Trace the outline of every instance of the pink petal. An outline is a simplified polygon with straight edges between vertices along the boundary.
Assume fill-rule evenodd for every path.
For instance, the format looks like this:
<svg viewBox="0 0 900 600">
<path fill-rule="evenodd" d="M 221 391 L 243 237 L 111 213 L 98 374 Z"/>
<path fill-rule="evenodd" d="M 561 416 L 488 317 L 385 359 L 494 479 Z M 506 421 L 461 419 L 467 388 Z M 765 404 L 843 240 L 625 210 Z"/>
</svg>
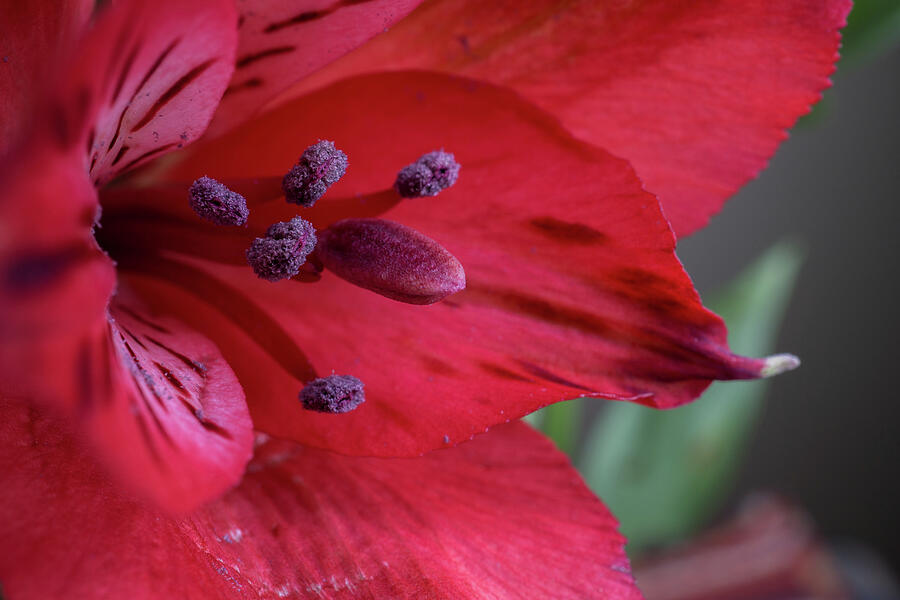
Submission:
<svg viewBox="0 0 900 600">
<path fill-rule="evenodd" d="M 239 0 L 239 43 L 235 72 L 210 131 L 213 136 L 247 120 L 268 102 L 300 80 L 389 28 L 415 8 L 422 0 L 369 0 L 364 2 L 341 0 Z"/>
<path fill-rule="evenodd" d="M 685 3 L 660 0 L 597 3 L 585 0 L 561 6 L 553 2 L 498 2 L 439 0 L 424 5 L 396 28 L 304 83 L 306 91 L 354 73 L 391 69 L 436 68 L 508 85 L 557 117 L 576 135 L 630 160 L 649 190 L 659 195 L 676 233 L 681 237 L 705 225 L 731 194 L 761 171 L 798 117 L 806 113 L 830 84 L 842 28 L 852 3 L 848 0 L 812 1 L 719 0 Z"/>
<path fill-rule="evenodd" d="M 655 198 L 644 190 L 627 163 L 573 139 L 547 115 L 508 91 L 468 80 L 428 73 L 400 73 L 357 77 L 312 94 L 263 117 L 225 137 L 195 147 L 193 158 L 180 166 L 185 180 L 203 172 L 220 178 L 284 174 L 311 138 L 333 139 L 349 156 L 348 174 L 305 216 L 321 227 L 315 211 L 326 211 L 332 196 L 344 208 L 349 197 L 391 187 L 397 170 L 425 152 L 442 147 L 454 153 L 462 166 L 458 183 L 435 197 L 404 200 L 386 212 L 384 217 L 411 227 L 435 240 L 461 261 L 467 276 L 467 289 L 429 308 L 401 304 L 349 284 L 326 271 L 319 282 L 302 286 L 290 281 L 273 284 L 257 279 L 248 268 L 193 260 L 179 265 L 151 258 L 149 245 L 138 269 L 159 279 L 140 283 L 143 296 L 161 310 L 174 311 L 213 338 L 241 378 L 257 428 L 311 445 L 354 454 L 407 455 L 458 442 L 552 402 L 583 395 L 632 400 L 659 407 L 673 407 L 697 397 L 712 379 L 757 378 L 768 363 L 734 356 L 727 350 L 724 324 L 704 308 L 674 253 L 674 238 Z M 300 408 L 296 395 L 305 381 L 334 372 L 354 375 L 365 382 L 367 402 L 353 412 L 338 417 L 311 413 Z M 296 208 L 277 200 L 251 208 L 250 229 L 259 228 Z"/>
<path fill-rule="evenodd" d="M 36 103 L 42 82 L 40 76 L 49 66 L 54 64 L 69 52 L 88 21 L 95 4 L 94 0 L 31 0 L 27 2 L 8 1 L 0 4 L 0 99 L 0 155 L 14 144 L 19 135 L 26 129 L 27 121 L 24 117 L 30 104 Z"/>
<path fill-rule="evenodd" d="M 186 600 L 216 598 L 502 598 L 522 596 L 562 600 L 599 596 L 626 600 L 638 598 L 614 519 L 583 484 L 564 456 L 523 423 L 503 427 L 472 443 L 415 460 L 349 458 L 273 440 L 260 446 L 241 486 L 181 521 L 161 515 L 123 496 L 111 487 L 60 426 L 18 403 L 4 401 L 0 415 L 0 579 L 11 598 L 178 598 Z"/>
</svg>

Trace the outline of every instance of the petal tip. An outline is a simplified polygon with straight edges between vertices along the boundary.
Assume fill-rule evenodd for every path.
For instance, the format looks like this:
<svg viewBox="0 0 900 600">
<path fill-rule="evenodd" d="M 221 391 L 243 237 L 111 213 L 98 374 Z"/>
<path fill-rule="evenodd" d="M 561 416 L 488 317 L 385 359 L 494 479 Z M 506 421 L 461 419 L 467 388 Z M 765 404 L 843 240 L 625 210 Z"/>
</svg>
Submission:
<svg viewBox="0 0 900 600">
<path fill-rule="evenodd" d="M 766 378 L 772 377 L 795 369 L 800 366 L 801 362 L 797 356 L 790 354 L 777 354 L 766 358 L 765 363 L 760 372 L 760 376 Z"/>
</svg>

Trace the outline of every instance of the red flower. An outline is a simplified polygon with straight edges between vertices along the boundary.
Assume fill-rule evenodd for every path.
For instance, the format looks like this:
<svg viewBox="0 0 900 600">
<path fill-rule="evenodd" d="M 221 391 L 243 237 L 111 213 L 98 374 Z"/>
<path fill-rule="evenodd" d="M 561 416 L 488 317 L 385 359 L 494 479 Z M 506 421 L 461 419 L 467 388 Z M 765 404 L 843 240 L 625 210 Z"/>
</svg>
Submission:
<svg viewBox="0 0 900 600">
<path fill-rule="evenodd" d="M 4 5 L 0 187 L 0 387 L 3 396 L 0 582 L 11 597 L 549 597 L 637 597 L 614 521 L 559 455 L 523 424 L 503 425 L 481 439 L 416 460 L 338 456 L 403 457 L 451 446 L 552 402 L 583 394 L 671 408 L 694 398 L 714 379 L 752 378 L 789 368 L 792 358 L 746 359 L 728 352 L 723 323 L 703 307 L 674 253 L 675 238 L 655 196 L 645 190 L 629 164 L 593 144 L 630 158 L 681 233 L 699 226 L 737 186 L 759 169 L 787 128 L 827 84 L 848 4 L 712 2 L 676 8 L 665 2 L 610 6 L 436 2 L 425 5 L 389 34 L 332 63 L 413 9 L 414 1 L 337 2 L 329 6 L 280 1 L 172 0 L 118 2 L 89 25 L 91 2 L 74 0 L 62 6 L 41 2 Z M 467 289 L 429 307 L 408 304 L 439 298 L 416 283 L 379 296 L 372 269 L 403 260 L 384 253 L 362 262 L 328 255 L 326 247 L 348 231 L 329 226 L 341 219 L 383 217 L 402 224 L 403 247 L 455 257 L 464 268 Z M 312 269 L 291 281 L 265 282 L 246 263 L 245 251 L 268 227 L 299 214 L 318 228 L 325 274 Z M 281 178 L 317 139 L 334 140 L 350 159 L 346 174 L 312 210 L 281 202 Z M 437 147 L 452 152 L 462 166 L 457 183 L 437 196 L 402 198 L 392 187 L 397 170 Z M 187 199 L 190 182 L 208 174 L 248 198 L 247 228 L 216 225 L 198 218 Z M 364 382 L 366 402 L 297 400 L 302 386 L 329 373 L 350 374 Z M 294 442 L 261 442 L 250 465 L 253 427 Z M 245 221 L 241 208 L 206 215 L 221 223 Z M 166 157 L 202 134 L 216 111 L 209 135 L 196 145 Z M 346 410 L 342 415 L 306 411 L 302 406 Z M 349 245 L 357 252 L 375 252 L 377 244 Z"/>
</svg>

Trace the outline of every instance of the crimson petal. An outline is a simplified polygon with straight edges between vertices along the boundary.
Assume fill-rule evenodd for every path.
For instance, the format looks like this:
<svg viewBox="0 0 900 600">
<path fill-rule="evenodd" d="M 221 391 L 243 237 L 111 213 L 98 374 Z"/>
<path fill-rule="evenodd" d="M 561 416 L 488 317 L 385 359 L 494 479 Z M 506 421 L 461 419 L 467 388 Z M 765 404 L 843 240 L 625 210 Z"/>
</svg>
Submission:
<svg viewBox="0 0 900 600">
<path fill-rule="evenodd" d="M 304 0 L 239 0 L 239 42 L 235 72 L 210 129 L 211 134 L 220 133 L 250 118 L 269 101 L 298 81 L 384 31 L 415 8 L 422 0 Z"/>
<path fill-rule="evenodd" d="M 29 106 L 37 101 L 37 94 L 42 90 L 39 75 L 69 52 L 89 19 L 95 4 L 94 0 L 31 0 L 27 2 L 3 2 L 0 6 L 0 38 L 3 42 L 0 46 L 0 154 L 11 146 L 28 124 L 25 116 Z"/>
<path fill-rule="evenodd" d="M 354 454 L 407 455 L 454 443 L 550 403 L 582 394 L 635 401 L 668 408 L 692 400 L 714 379 L 759 377 L 766 363 L 730 354 L 722 321 L 704 309 L 674 253 L 674 238 L 655 198 L 644 190 L 627 163 L 574 139 L 549 116 L 512 93 L 489 85 L 443 75 L 414 72 L 365 76 L 339 83 L 266 115 L 218 141 L 194 146 L 194 158 L 180 165 L 185 179 L 202 172 L 221 178 L 271 175 L 292 165 L 294 148 L 312 134 L 337 141 L 350 157 L 349 173 L 329 193 L 342 198 L 390 187 L 398 168 L 435 146 L 452 150 L 463 167 L 458 183 L 434 198 L 403 200 L 384 216 L 413 228 L 441 244 L 461 262 L 468 276 L 468 289 L 428 308 L 404 305 L 347 284 L 325 271 L 320 282 L 305 286 L 257 281 L 249 269 L 192 260 L 191 264 L 253 299 L 305 353 L 318 373 L 353 374 L 366 384 L 367 403 L 340 418 L 301 411 L 295 396 L 303 384 L 254 340 L 253 327 L 245 333 L 199 298 L 210 295 L 225 315 L 230 300 L 193 276 L 186 284 L 193 294 L 179 294 L 165 275 L 144 297 L 178 313 L 214 338 L 240 377 L 257 427 L 308 444 Z M 329 195 L 316 206 L 328 207 Z"/>
<path fill-rule="evenodd" d="M 302 84 L 306 91 L 358 72 L 418 68 L 440 69 L 508 85 L 556 116 L 576 135 L 630 160 L 649 190 L 658 194 L 678 236 L 686 235 L 706 224 L 727 198 L 763 168 L 798 117 L 808 112 L 830 83 L 843 26 L 851 6 L 850 0 L 783 0 L 716 0 L 701 2 L 644 1 L 636 2 L 484 2 L 480 0 L 438 0 L 426 3 L 386 35 L 375 40 Z"/>
<path fill-rule="evenodd" d="M 0 405 L 0 577 L 11 598 L 178 598 L 188 600 L 214 598 L 496 598 L 519 597 L 560 600 L 600 597 L 628 600 L 638 598 L 614 518 L 586 488 L 565 457 L 522 422 L 503 427 L 474 442 L 417 460 L 349 458 L 275 441 L 263 442 L 240 487 L 181 521 L 154 512 L 113 489 L 58 424 L 20 404 L 4 400 Z"/>
</svg>

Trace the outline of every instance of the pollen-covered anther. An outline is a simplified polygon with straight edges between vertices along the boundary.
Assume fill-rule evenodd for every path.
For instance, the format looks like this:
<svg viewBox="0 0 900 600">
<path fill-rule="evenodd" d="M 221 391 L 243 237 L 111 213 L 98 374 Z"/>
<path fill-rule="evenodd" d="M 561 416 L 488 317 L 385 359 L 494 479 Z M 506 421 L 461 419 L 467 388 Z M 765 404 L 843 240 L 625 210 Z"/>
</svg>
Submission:
<svg viewBox="0 0 900 600">
<path fill-rule="evenodd" d="M 413 229 L 395 222 L 370 218 L 366 219 L 348 219 L 335 223 L 320 233 L 316 254 L 325 268 L 349 282 L 392 299 L 412 304 L 431 304 L 465 288 L 466 282 L 463 266 L 452 254 L 434 240 Z"/>
<path fill-rule="evenodd" d="M 295 217 L 289 221 L 276 223 L 269 227 L 266 233 L 266 237 L 256 238 L 246 252 L 246 257 L 249 264 L 260 278 L 273 282 L 292 277 L 298 274 L 308 255 L 315 248 L 317 241 L 315 230 L 309 222 L 299 217 Z"/>
<path fill-rule="evenodd" d="M 460 164 L 456 162 L 454 155 L 442 150 L 436 150 L 423 155 L 419 159 L 400 170 L 395 181 L 394 187 L 400 196 L 406 198 L 413 198 L 436 195 L 441 191 L 453 185 L 458 179 Z"/>
<path fill-rule="evenodd" d="M 348 165 L 348 160 L 346 154 L 335 147 L 334 142 L 321 140 L 304 151 L 298 162 L 283 178 L 282 187 L 287 201 L 306 207 L 311 207 L 323 196 L 330 186 L 337 182 L 345 173 Z"/>
<path fill-rule="evenodd" d="M 198 216 L 218 225 L 229 226 L 240 226 L 245 224 L 249 216 L 249 211 L 245 198 L 214 179 L 205 176 L 199 178 L 193 182 L 189 189 L 189 199 L 191 207 Z"/>
<path fill-rule="evenodd" d="M 305 386 L 299 394 L 300 401 L 306 409 L 318 412 L 337 414 L 352 411 L 365 401 L 364 386 L 362 381 L 351 375 L 331 375 L 326 377 L 316 379 Z"/>
</svg>

